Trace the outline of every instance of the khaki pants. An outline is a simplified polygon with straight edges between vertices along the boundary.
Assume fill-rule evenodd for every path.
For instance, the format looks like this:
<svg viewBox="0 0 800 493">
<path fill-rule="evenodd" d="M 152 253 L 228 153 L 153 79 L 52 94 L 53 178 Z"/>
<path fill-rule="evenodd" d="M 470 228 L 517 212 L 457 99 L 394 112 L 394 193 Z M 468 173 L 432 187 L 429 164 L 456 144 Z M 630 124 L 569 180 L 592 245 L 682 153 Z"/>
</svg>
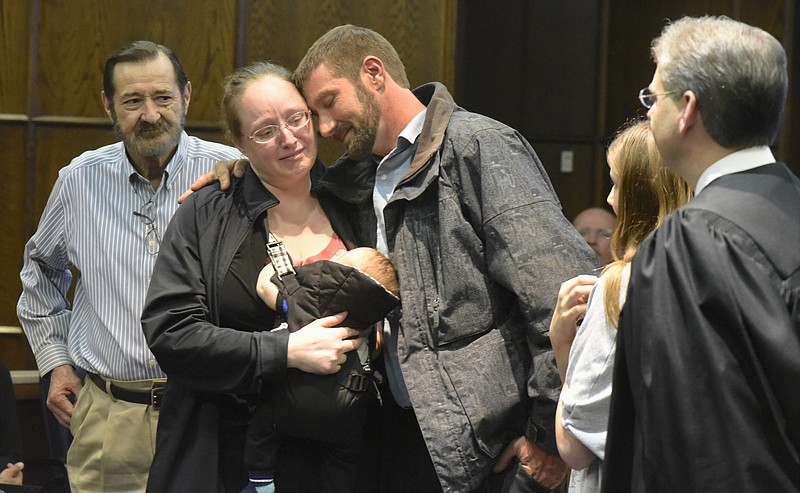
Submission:
<svg viewBox="0 0 800 493">
<path fill-rule="evenodd" d="M 159 412 L 150 406 L 117 400 L 87 378 L 76 403 L 71 420 L 72 443 L 68 451 L 66 465 L 72 493 L 123 493 L 144 492 L 155 449 L 155 439 Z M 151 381 L 135 382 L 118 382 L 113 382 L 130 390 L 149 389 Z"/>
</svg>

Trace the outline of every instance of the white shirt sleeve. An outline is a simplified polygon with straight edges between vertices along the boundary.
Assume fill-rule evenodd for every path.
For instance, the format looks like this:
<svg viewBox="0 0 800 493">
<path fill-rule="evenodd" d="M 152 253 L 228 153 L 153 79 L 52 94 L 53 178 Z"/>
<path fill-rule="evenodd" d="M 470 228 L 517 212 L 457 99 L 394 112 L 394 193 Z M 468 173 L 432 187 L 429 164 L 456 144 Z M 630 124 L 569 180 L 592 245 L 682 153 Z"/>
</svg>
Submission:
<svg viewBox="0 0 800 493">
<path fill-rule="evenodd" d="M 600 459 L 604 459 L 616 342 L 616 330 L 607 319 L 603 302 L 606 276 L 602 276 L 593 289 L 586 314 L 577 332 L 570 351 L 566 380 L 569 384 L 569 388 L 562 392 L 562 425 Z M 622 282 L 621 297 L 624 297 L 627 282 Z"/>
</svg>

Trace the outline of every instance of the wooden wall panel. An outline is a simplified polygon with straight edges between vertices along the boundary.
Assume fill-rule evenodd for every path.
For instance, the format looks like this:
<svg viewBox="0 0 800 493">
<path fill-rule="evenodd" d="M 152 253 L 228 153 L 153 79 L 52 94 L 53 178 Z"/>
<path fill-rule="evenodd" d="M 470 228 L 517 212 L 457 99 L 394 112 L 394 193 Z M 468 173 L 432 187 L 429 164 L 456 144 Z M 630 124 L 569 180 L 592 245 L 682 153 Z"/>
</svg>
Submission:
<svg viewBox="0 0 800 493">
<path fill-rule="evenodd" d="M 504 0 L 500 3 L 484 2 L 472 2 L 461 5 L 458 14 L 458 39 L 456 53 L 456 69 L 455 96 L 458 103 L 470 111 L 489 116 L 517 129 L 521 129 L 525 121 L 523 105 L 519 101 L 521 93 L 533 91 L 531 81 L 524 81 L 522 74 L 527 63 L 519 63 L 524 58 L 526 22 L 525 8 L 527 0 Z"/>
<path fill-rule="evenodd" d="M 591 143 L 537 142 L 534 145 L 537 154 L 544 165 L 560 200 L 564 215 L 571 220 L 582 210 L 590 206 L 605 206 L 605 195 L 601 198 L 594 196 L 593 184 L 595 169 L 595 146 Z M 574 166 L 572 173 L 562 173 L 560 169 L 561 151 L 568 150 L 574 153 Z M 606 189 L 605 194 L 610 190 Z"/>
<path fill-rule="evenodd" d="M 11 326 L 2 326 L 0 329 L 0 361 L 4 364 L 11 370 L 22 370 L 36 368 L 35 359 L 26 339 L 20 328 Z M 19 397 L 21 392 L 17 390 L 17 397 Z M 27 391 L 33 390 L 28 387 Z M 34 390 L 38 391 L 38 388 Z"/>
<path fill-rule="evenodd" d="M 293 69 L 316 39 L 334 26 L 350 23 L 370 28 L 380 33 L 392 43 L 406 66 L 407 73 L 412 87 L 432 80 L 441 81 L 452 87 L 452 77 L 455 0 L 400 0 L 389 2 L 378 2 L 371 0 L 300 0 L 289 2 L 277 0 L 245 0 L 245 63 L 265 59 L 276 61 Z"/>
<path fill-rule="evenodd" d="M 567 0 L 559 2 L 529 2 L 526 17 L 525 49 L 522 54 L 524 60 L 522 76 L 523 86 L 519 103 L 524 115 L 523 133 L 529 136 L 538 151 L 546 154 L 546 159 L 542 158 L 561 201 L 564 214 L 570 219 L 589 206 L 602 206 L 608 189 L 603 178 L 606 174 L 595 174 L 595 168 L 602 168 L 605 161 L 600 144 L 598 117 L 604 112 L 600 93 L 605 87 L 600 84 L 601 14 L 601 2 L 586 2 L 582 0 Z M 561 154 L 564 150 L 574 153 L 573 171 L 566 173 L 560 170 Z"/>
<path fill-rule="evenodd" d="M 28 103 L 27 88 L 29 65 L 29 58 L 28 51 L 31 1 L 27 0 L 1 0 L 0 5 L 0 64 L 3 74 L 0 78 L 0 113 L 15 114 L 23 114 L 27 112 Z"/>
<path fill-rule="evenodd" d="M 572 0 L 559 2 L 520 0 L 502 0 L 497 2 L 465 2 L 460 4 L 457 51 L 457 101 L 467 109 L 490 116 L 517 129 L 530 141 L 547 169 L 567 216 L 572 216 L 585 207 L 603 204 L 603 196 L 593 193 L 594 188 L 605 188 L 594 174 L 598 161 L 604 166 L 598 130 L 601 112 L 600 93 L 601 12 L 603 3 Z M 574 169 L 572 173 L 561 173 L 560 168 L 561 151 L 572 151 L 574 155 Z"/>
<path fill-rule="evenodd" d="M 17 325 L 16 305 L 21 289 L 19 274 L 22 264 L 22 253 L 24 244 L 27 240 L 26 229 L 27 182 L 28 178 L 24 164 L 27 145 L 27 126 L 19 123 L 0 123 L 0 147 L 3 151 L 3 164 L 0 168 L 0 215 L 3 226 L 3 241 L 0 241 L 0 261 L 3 265 L 0 269 L 0 325 Z"/>
<path fill-rule="evenodd" d="M 217 122 L 219 118 L 218 106 L 224 78 L 235 66 L 237 0 L 204 1 L 200 6 L 197 1 L 131 0 L 113 3 L 106 0 L 51 0 L 42 3 L 39 36 L 37 114 L 77 117 L 106 117 L 98 98 L 102 87 L 102 72 L 107 56 L 126 44 L 137 39 L 146 39 L 169 46 L 178 55 L 193 85 L 190 119 Z"/>
<path fill-rule="evenodd" d="M 528 6 L 524 50 L 521 54 L 525 62 L 522 76 L 525 82 L 519 101 L 524 112 L 525 130 L 536 140 L 576 140 L 593 141 L 596 136 L 598 108 L 600 27 L 599 16 L 600 3 L 581 0 L 562 0 L 558 2 L 530 2 Z"/>
</svg>

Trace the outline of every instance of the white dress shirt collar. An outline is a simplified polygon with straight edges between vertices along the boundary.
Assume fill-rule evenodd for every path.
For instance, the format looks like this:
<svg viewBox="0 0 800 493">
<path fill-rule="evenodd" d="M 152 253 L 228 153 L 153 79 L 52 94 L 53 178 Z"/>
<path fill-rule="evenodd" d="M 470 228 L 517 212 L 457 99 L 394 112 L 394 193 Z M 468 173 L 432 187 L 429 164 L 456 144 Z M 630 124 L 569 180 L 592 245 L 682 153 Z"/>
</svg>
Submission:
<svg viewBox="0 0 800 493">
<path fill-rule="evenodd" d="M 726 156 L 708 167 L 701 175 L 698 180 L 694 191 L 695 195 L 700 193 L 709 184 L 716 179 L 725 175 L 744 171 L 775 162 L 773 154 L 768 146 L 758 146 L 740 150 Z"/>
</svg>

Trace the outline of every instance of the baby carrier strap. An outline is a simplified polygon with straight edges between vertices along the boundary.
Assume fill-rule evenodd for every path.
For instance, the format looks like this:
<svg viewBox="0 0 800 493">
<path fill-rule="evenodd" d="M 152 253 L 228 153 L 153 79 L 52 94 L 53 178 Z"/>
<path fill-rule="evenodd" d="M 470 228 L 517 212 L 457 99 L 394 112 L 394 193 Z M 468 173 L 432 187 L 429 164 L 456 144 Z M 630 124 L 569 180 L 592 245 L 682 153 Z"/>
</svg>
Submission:
<svg viewBox="0 0 800 493">
<path fill-rule="evenodd" d="M 295 276 L 295 271 L 293 267 L 291 259 L 282 241 L 276 238 L 269 230 L 268 220 L 265 216 L 264 221 L 265 231 L 269 231 L 266 246 L 267 253 L 279 279 L 281 280 L 288 294 L 292 294 L 299 286 Z"/>
</svg>

